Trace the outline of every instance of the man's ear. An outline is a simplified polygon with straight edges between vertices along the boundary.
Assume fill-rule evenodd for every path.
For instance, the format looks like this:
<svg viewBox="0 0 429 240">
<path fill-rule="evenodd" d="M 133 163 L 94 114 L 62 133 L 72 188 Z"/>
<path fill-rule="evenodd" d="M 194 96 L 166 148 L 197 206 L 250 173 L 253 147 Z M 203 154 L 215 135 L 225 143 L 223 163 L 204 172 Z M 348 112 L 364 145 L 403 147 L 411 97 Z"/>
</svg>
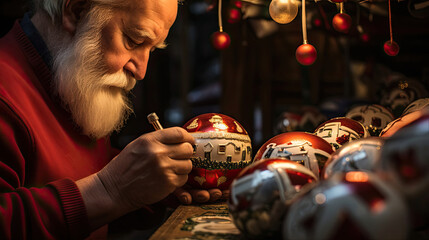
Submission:
<svg viewBox="0 0 429 240">
<path fill-rule="evenodd" d="M 88 11 L 89 7 L 89 0 L 65 0 L 63 5 L 62 24 L 63 28 L 72 35 L 74 35 L 77 26 L 79 22 L 85 13 Z"/>
</svg>

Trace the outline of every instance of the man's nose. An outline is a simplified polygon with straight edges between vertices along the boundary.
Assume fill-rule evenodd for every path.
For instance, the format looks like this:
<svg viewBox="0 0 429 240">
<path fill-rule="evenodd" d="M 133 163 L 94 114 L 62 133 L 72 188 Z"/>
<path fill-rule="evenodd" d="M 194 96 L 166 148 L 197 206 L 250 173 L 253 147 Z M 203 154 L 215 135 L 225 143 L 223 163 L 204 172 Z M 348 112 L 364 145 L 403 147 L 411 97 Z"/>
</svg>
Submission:
<svg viewBox="0 0 429 240">
<path fill-rule="evenodd" d="M 134 78 L 137 80 L 142 80 L 145 76 L 147 65 L 148 60 L 148 56 L 146 54 L 145 56 L 139 55 L 141 56 L 137 56 L 129 60 L 124 67 L 126 70 L 133 74 Z"/>
</svg>

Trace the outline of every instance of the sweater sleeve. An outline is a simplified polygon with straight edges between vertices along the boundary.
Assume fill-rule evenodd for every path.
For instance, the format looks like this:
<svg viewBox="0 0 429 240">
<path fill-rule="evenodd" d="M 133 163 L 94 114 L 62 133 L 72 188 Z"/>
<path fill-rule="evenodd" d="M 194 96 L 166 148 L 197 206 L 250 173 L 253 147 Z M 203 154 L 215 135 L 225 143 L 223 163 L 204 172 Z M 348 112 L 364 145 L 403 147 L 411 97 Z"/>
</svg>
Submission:
<svg viewBox="0 0 429 240">
<path fill-rule="evenodd" d="M 31 136 L 22 121 L 6 103 L 5 101 L 0 99 L 0 239 L 81 239 L 89 235 L 89 225 L 83 200 L 75 183 L 69 179 L 61 179 L 50 183 L 45 186 L 32 186 L 26 183 L 26 175 L 30 175 L 31 171 L 29 161 L 34 160 L 34 153 Z"/>
</svg>

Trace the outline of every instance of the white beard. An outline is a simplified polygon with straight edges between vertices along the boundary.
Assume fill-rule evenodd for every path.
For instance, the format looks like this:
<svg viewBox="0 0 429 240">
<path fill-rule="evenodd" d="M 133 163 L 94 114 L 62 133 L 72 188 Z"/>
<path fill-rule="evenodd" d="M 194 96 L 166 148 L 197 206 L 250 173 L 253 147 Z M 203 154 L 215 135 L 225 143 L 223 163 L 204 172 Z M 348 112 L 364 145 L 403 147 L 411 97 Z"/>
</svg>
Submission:
<svg viewBox="0 0 429 240">
<path fill-rule="evenodd" d="M 54 85 L 56 90 L 66 107 L 71 112 L 74 122 L 81 127 L 83 133 L 91 137 L 98 139 L 120 129 L 132 111 L 132 107 L 126 95 L 136 84 L 136 80 L 128 74 L 122 71 L 112 74 L 107 73 L 107 68 L 103 61 L 103 55 L 101 49 L 101 31 L 105 24 L 106 19 L 97 19 L 97 16 L 110 16 L 102 14 L 93 14 L 91 18 L 83 19 L 81 26 L 73 37 L 64 37 L 67 39 L 56 39 L 59 45 L 54 48 L 53 64 L 53 68 L 55 75 Z"/>
</svg>

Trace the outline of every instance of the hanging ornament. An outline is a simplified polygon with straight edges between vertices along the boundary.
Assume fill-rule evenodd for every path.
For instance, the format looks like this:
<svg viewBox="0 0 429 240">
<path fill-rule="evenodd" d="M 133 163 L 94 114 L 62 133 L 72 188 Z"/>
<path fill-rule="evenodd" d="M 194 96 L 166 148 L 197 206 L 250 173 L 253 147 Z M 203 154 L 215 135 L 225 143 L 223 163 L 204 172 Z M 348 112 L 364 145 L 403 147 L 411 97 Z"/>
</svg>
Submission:
<svg viewBox="0 0 429 240">
<path fill-rule="evenodd" d="M 336 3 L 342 3 L 345 1 L 343 0 L 330 0 L 331 2 Z"/>
<path fill-rule="evenodd" d="M 218 50 L 222 50 L 228 48 L 231 42 L 230 37 L 227 33 L 222 31 L 219 31 L 212 34 L 212 43 L 215 49 L 216 48 Z"/>
<path fill-rule="evenodd" d="M 352 21 L 351 16 L 343 12 L 343 2 L 339 3 L 340 7 L 340 13 L 336 14 L 333 18 L 332 23 L 333 27 L 336 31 L 344 33 L 348 33 L 352 24 Z"/>
<path fill-rule="evenodd" d="M 392 56 L 396 56 L 399 52 L 399 45 L 394 41 L 393 40 L 392 26 L 391 15 L 391 5 L 390 0 L 388 1 L 389 11 L 389 20 L 390 36 L 390 40 L 386 41 L 384 44 L 384 50 L 387 55 Z"/>
<path fill-rule="evenodd" d="M 236 0 L 238 1 L 234 1 L 234 3 L 235 7 L 240 8 L 242 7 L 242 1 Z"/>
<path fill-rule="evenodd" d="M 310 65 L 314 63 L 317 57 L 317 52 L 315 48 L 310 44 L 308 44 L 307 36 L 306 17 L 305 4 L 305 0 L 302 0 L 302 22 L 303 40 L 303 44 L 299 46 L 296 50 L 296 53 L 295 53 L 297 61 L 301 64 L 306 66 Z"/>
<path fill-rule="evenodd" d="M 219 31 L 213 33 L 211 38 L 213 47 L 218 50 L 222 50 L 228 48 L 231 42 L 230 37 L 226 32 L 223 32 L 222 19 L 221 11 L 222 7 L 222 0 L 219 0 L 218 5 L 218 17 L 219 27 Z"/>
<path fill-rule="evenodd" d="M 235 8 L 231 8 L 230 7 L 229 12 L 228 16 L 229 14 L 228 22 L 232 24 L 235 23 L 236 23 L 241 20 L 241 11 L 239 9 Z"/>
<path fill-rule="evenodd" d="M 269 12 L 272 19 L 278 23 L 282 24 L 286 24 L 292 22 L 290 21 L 294 20 L 297 15 L 298 11 L 298 6 L 295 0 L 272 0 L 269 6 Z"/>
</svg>

